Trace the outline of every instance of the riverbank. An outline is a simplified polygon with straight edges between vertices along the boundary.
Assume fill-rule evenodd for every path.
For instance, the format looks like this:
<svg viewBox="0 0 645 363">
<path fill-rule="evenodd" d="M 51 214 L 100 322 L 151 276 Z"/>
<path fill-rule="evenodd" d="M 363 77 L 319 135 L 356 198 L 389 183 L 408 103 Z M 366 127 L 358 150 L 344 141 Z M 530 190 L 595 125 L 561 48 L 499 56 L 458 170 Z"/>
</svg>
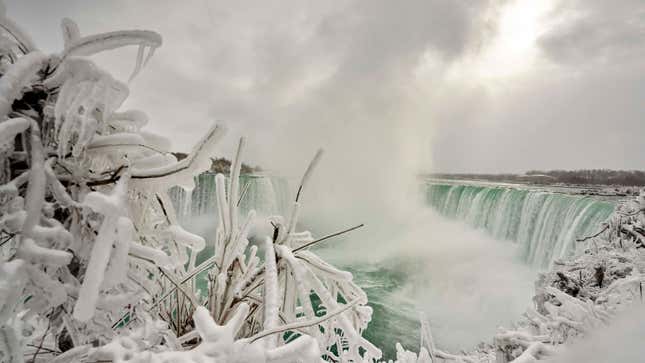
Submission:
<svg viewBox="0 0 645 363">
<path fill-rule="evenodd" d="M 632 313 L 631 307 L 636 303 L 644 301 L 643 286 L 645 279 L 645 231 L 643 227 L 645 219 L 645 199 L 641 197 L 621 204 L 604 226 L 599 226 L 599 233 L 580 240 L 578 252 L 572 259 L 557 260 L 549 271 L 540 275 L 537 281 L 532 305 L 512 329 L 500 329 L 493 339 L 493 343 L 482 343 L 470 352 L 456 357 L 466 362 L 489 363 L 521 363 L 556 358 L 563 354 L 570 354 L 569 350 L 577 343 L 583 342 L 590 336 L 612 325 L 618 315 Z M 454 355 L 442 360 L 440 352 L 438 361 L 454 361 Z M 431 339 L 425 348 L 432 357 Z M 410 353 L 401 351 L 401 357 Z M 639 347 L 629 347 L 631 352 Z M 616 349 L 624 349 L 618 345 Z"/>
<path fill-rule="evenodd" d="M 640 187 L 645 186 L 645 172 L 638 170 L 621 170 L 594 169 L 590 170 L 561 170 L 539 171 L 535 170 L 522 173 L 503 173 L 497 174 L 475 173 L 433 173 L 425 175 L 423 177 L 456 180 L 469 180 L 484 181 L 500 183 L 522 183 L 548 186 L 569 185 L 583 188 L 588 187 L 598 188 L 611 187 Z"/>
</svg>

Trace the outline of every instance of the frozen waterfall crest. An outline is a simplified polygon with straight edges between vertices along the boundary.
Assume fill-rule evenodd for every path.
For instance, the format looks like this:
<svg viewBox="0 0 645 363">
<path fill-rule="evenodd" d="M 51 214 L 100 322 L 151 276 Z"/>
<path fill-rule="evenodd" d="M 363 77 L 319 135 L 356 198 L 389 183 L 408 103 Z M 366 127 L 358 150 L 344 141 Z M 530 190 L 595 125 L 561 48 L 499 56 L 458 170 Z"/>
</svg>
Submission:
<svg viewBox="0 0 645 363">
<path fill-rule="evenodd" d="M 512 186 L 481 185 L 468 183 L 456 183 L 437 181 L 427 181 L 426 201 L 433 208 L 446 217 L 463 221 L 471 227 L 484 230 L 495 239 L 511 241 L 517 243 L 525 260 L 533 266 L 544 268 L 550 267 L 555 260 L 570 257 L 576 251 L 576 239 L 590 235 L 597 231 L 598 227 L 611 216 L 617 202 L 584 196 L 567 194 L 540 189 Z"/>
</svg>

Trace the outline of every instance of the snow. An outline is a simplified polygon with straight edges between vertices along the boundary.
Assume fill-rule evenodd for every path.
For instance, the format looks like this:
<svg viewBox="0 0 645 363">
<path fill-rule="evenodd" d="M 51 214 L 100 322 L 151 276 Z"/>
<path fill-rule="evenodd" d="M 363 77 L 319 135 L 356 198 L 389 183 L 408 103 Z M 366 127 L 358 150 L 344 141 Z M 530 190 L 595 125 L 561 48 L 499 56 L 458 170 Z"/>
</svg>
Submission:
<svg viewBox="0 0 645 363">
<path fill-rule="evenodd" d="M 153 261 L 156 265 L 165 268 L 170 268 L 173 264 L 168 255 L 157 249 L 141 245 L 135 243 L 131 243 L 129 252 L 133 255 L 146 259 Z"/>
<path fill-rule="evenodd" d="M 146 114 L 142 111 L 138 110 L 129 110 L 121 112 L 117 111 L 112 113 L 107 122 L 112 127 L 118 132 L 135 132 L 140 131 L 142 127 L 148 123 L 148 118 Z M 145 135 L 140 135 L 146 139 Z M 151 143 L 149 139 L 147 143 Z"/>
<path fill-rule="evenodd" d="M 178 225 L 172 225 L 167 228 L 167 231 L 174 240 L 192 249 L 193 251 L 198 252 L 204 249 L 205 245 L 205 240 L 200 236 L 191 233 L 185 230 Z"/>
<path fill-rule="evenodd" d="M 0 351 L 8 362 L 22 362 L 22 343 L 21 325 L 20 321 L 21 315 L 16 309 L 25 285 L 27 281 L 26 269 L 24 261 L 17 260 L 6 262 L 0 262 L 0 303 Z"/>
<path fill-rule="evenodd" d="M 175 156 L 171 154 L 159 154 L 155 153 L 155 154 L 137 159 L 132 163 L 131 167 L 134 173 L 140 172 L 142 170 L 164 167 L 178 162 Z"/>
<path fill-rule="evenodd" d="M 264 329 L 270 330 L 277 327 L 279 318 L 278 315 L 279 308 L 278 297 L 278 280 L 277 268 L 275 258 L 275 251 L 273 247 L 273 241 L 266 237 L 264 245 L 265 251 L 265 263 L 264 278 L 265 282 L 264 287 Z M 276 337 L 274 336 L 268 336 L 266 339 L 266 347 L 269 349 L 275 348 L 277 344 Z"/>
<path fill-rule="evenodd" d="M 159 189 L 166 190 L 173 186 L 178 185 L 189 189 L 194 188 L 194 176 L 210 168 L 210 156 L 214 154 L 214 148 L 217 142 L 224 134 L 224 129 L 218 125 L 210 129 L 196 146 L 188 157 L 174 164 L 142 170 L 138 170 L 132 173 L 132 178 L 144 180 L 147 186 L 153 186 Z"/>
<path fill-rule="evenodd" d="M 7 117 L 11 109 L 12 104 L 22 93 L 25 86 L 32 80 L 47 61 L 49 57 L 38 51 L 33 51 L 20 58 L 9 70 L 0 77 L 0 121 Z M 0 23 L 3 21 L 0 18 Z"/>
<path fill-rule="evenodd" d="M 129 145 L 137 145 L 146 143 L 141 135 L 134 133 L 117 133 L 115 134 L 107 135 L 103 136 L 99 135 L 93 137 L 91 142 L 88 144 L 88 148 L 93 149 L 109 146 L 113 147 L 118 148 Z"/>
<path fill-rule="evenodd" d="M 32 263 L 59 266 L 67 265 L 71 261 L 72 255 L 67 252 L 49 249 L 38 246 L 32 239 L 26 238 L 22 240 L 22 241 L 16 255 L 18 258 L 30 261 Z"/>
<path fill-rule="evenodd" d="M 24 132 L 30 125 L 30 121 L 25 118 L 13 118 L 0 123 L 0 149 L 4 149 L 9 148 L 9 144 L 13 144 L 15 138 L 17 134 Z"/>
<path fill-rule="evenodd" d="M 98 192 L 92 192 L 86 195 L 83 201 L 83 205 L 104 216 L 92 249 L 83 282 L 79 290 L 77 302 L 74 307 L 74 317 L 80 321 L 88 321 L 93 316 L 103 283 L 106 282 L 110 285 L 115 283 L 112 276 L 106 280 L 106 271 L 109 263 L 114 256 L 113 244 L 117 245 L 116 252 L 123 254 L 123 249 L 127 250 L 127 245 L 129 241 L 128 235 L 119 231 L 128 224 L 123 219 L 127 213 L 126 202 L 128 177 L 122 177 L 109 195 Z M 116 256 L 117 260 L 112 264 L 118 264 L 123 256 Z M 121 241 L 119 237 L 128 239 Z"/>
<path fill-rule="evenodd" d="M 139 133 L 144 139 L 147 145 L 157 150 L 164 152 L 166 152 L 171 149 L 171 141 L 163 136 L 152 133 L 142 129 Z"/>
</svg>

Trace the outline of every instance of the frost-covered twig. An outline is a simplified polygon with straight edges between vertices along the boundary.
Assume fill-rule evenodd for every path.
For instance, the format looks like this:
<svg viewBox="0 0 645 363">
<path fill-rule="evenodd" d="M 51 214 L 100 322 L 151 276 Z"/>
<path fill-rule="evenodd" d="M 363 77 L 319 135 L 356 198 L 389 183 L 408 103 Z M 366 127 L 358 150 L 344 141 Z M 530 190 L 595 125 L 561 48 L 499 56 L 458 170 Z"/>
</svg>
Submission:
<svg viewBox="0 0 645 363">
<path fill-rule="evenodd" d="M 10 19 L 6 15 L 6 10 L 4 4 L 0 3 L 1 10 L 0 13 L 0 26 L 3 30 L 9 34 L 15 39 L 18 46 L 23 53 L 27 54 L 37 49 L 32 39 L 22 29 Z"/>
<path fill-rule="evenodd" d="M 293 252 L 296 252 L 300 250 L 305 249 L 313 245 L 328 239 L 347 233 L 355 230 L 360 228 L 364 226 L 364 224 L 360 224 L 358 225 L 350 228 L 322 237 L 298 247 L 293 249 Z"/>
<path fill-rule="evenodd" d="M 609 225 L 607 224 L 598 232 L 592 235 L 582 238 L 575 240 L 578 242 L 583 242 L 587 240 L 595 238 L 599 236 L 607 230 L 609 229 Z"/>
</svg>

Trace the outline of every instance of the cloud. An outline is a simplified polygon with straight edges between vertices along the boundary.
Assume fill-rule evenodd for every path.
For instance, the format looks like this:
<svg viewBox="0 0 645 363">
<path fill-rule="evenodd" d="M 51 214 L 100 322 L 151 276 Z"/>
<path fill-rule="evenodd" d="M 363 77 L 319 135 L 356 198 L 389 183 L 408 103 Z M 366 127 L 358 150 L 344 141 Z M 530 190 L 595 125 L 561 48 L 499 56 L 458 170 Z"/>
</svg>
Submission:
<svg viewBox="0 0 645 363">
<path fill-rule="evenodd" d="M 435 170 L 454 172 L 521 172 L 532 169 L 567 169 L 590 168 L 642 169 L 645 157 L 638 151 L 642 146 L 639 136 L 645 132 L 645 124 L 641 121 L 645 108 L 641 100 L 645 96 L 643 55 L 645 55 L 645 22 L 643 18 L 645 7 L 642 2 L 634 1 L 609 2 L 599 1 L 563 1 L 554 1 L 550 10 L 540 18 L 538 25 L 540 35 L 534 46 L 539 50 L 524 71 L 504 78 L 488 79 L 468 78 L 450 82 L 452 89 L 437 120 L 433 145 Z M 485 64 L 490 70 L 504 65 Z M 474 58 L 485 56 L 485 49 Z M 514 4 L 521 4 L 523 0 L 516 0 Z"/>
<path fill-rule="evenodd" d="M 645 160 L 632 151 L 640 147 L 636 135 L 645 132 L 640 116 L 645 110 L 638 100 L 642 99 L 643 5 L 637 0 L 609 4 L 600 0 L 586 1 L 553 0 L 552 10 L 536 25 L 541 35 L 531 47 L 539 52 L 534 61 L 517 54 L 511 59 L 501 53 L 487 62 L 481 63 L 501 35 L 514 40 L 513 29 L 498 29 L 499 18 L 510 5 L 526 6 L 527 0 L 447 2 L 438 0 L 395 2 L 384 1 L 282 2 L 277 4 L 259 1 L 228 2 L 204 0 L 181 1 L 89 1 L 65 0 L 55 3 L 32 0 L 7 1 L 8 13 L 29 30 L 44 49 L 55 52 L 63 45 L 57 30 L 60 17 L 69 16 L 77 21 L 84 34 L 123 28 L 147 28 L 161 32 L 165 42 L 147 67 L 133 82 L 128 106 L 145 110 L 151 117 L 150 129 L 171 137 L 177 150 L 187 150 L 214 120 L 228 124 L 230 132 L 220 151 L 229 156 L 239 135 L 249 136 L 248 161 L 295 174 L 319 146 L 329 150 L 323 165 L 345 166 L 336 171 L 357 178 L 373 173 L 412 173 L 432 167 L 441 171 L 517 171 L 536 168 L 621 167 L 638 168 Z M 134 66 L 135 49 L 107 53 L 95 59 L 125 79 Z M 483 73 L 504 73 L 502 78 L 489 79 L 470 71 L 476 64 Z M 518 61 L 527 63 L 513 74 L 506 74 Z"/>
<path fill-rule="evenodd" d="M 616 2 L 610 2 L 599 0 L 569 0 L 562 3 L 551 15 L 553 27 L 541 37 L 539 44 L 550 58 L 556 62 L 574 64 L 629 62 L 630 63 L 642 59 L 645 54 L 645 17 L 645 5 L 642 1 L 634 0 L 628 0 Z"/>
</svg>

